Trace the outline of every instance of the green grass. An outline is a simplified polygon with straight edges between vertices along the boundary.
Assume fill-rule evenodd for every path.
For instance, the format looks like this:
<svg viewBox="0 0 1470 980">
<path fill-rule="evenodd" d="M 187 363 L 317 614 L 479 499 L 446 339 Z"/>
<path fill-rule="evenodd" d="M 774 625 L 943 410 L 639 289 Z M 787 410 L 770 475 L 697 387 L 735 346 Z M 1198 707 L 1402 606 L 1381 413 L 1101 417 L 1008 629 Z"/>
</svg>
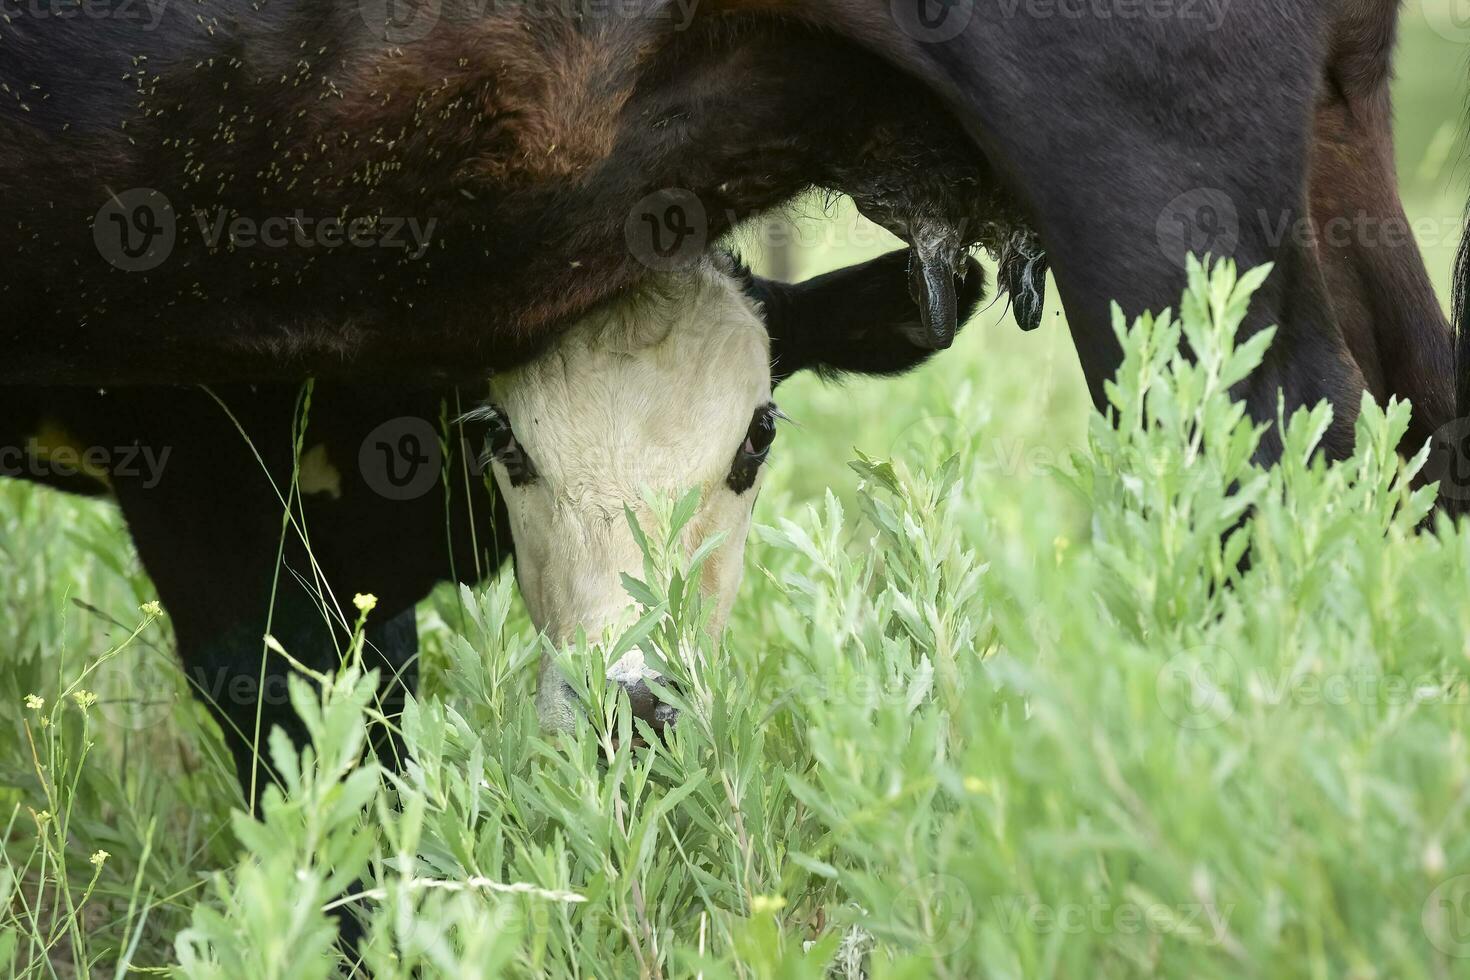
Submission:
<svg viewBox="0 0 1470 980">
<path fill-rule="evenodd" d="M 350 674 L 329 684 L 325 705 L 298 690 L 317 739 L 306 760 L 276 755 L 291 791 L 268 804 L 263 825 L 244 819 L 221 741 L 173 667 L 168 620 L 140 609 L 153 596 L 111 507 L 0 483 L 0 658 L 0 970 L 37 977 L 169 972 L 216 977 L 329 976 L 334 968 L 324 908 L 361 872 L 372 892 L 366 959 L 380 976 L 828 976 L 1461 976 L 1470 974 L 1470 750 L 1467 746 L 1470 533 L 1413 533 L 1424 507 L 1391 449 L 1404 409 L 1365 410 L 1355 459 L 1328 471 L 1305 461 L 1321 416 L 1295 420 L 1286 464 L 1266 475 L 1246 463 L 1253 434 L 1219 392 L 1247 361 L 1233 360 L 1226 283 L 1198 291 L 1183 320 L 1199 367 L 1172 358 L 1178 325 L 1147 322 L 1135 331 L 1116 399 L 1133 424 L 1115 432 L 1091 414 L 1061 317 L 1023 335 L 997 306 L 977 318 L 952 352 L 910 378 L 829 388 L 798 379 L 779 393 L 795 424 L 781 433 L 748 553 L 746 583 L 722 650 L 701 646 L 692 611 L 661 618 L 647 641 L 685 679 L 690 701 L 670 745 L 633 752 L 600 722 L 555 744 L 538 736 L 532 703 L 538 647 L 508 579 L 460 592 L 444 588 L 422 607 L 424 690 L 403 723 L 415 762 L 401 778 L 357 769 L 365 694 Z M 1400 93 L 1400 163 L 1413 216 L 1459 215 L 1453 157 L 1434 148 L 1444 122 L 1458 120 L 1464 50 L 1409 16 Z M 803 273 L 883 248 L 868 231 L 798 254 Z M 1447 283 L 1451 242 L 1426 249 L 1437 283 Z M 667 580 L 673 559 L 656 554 L 649 582 Z"/>
</svg>

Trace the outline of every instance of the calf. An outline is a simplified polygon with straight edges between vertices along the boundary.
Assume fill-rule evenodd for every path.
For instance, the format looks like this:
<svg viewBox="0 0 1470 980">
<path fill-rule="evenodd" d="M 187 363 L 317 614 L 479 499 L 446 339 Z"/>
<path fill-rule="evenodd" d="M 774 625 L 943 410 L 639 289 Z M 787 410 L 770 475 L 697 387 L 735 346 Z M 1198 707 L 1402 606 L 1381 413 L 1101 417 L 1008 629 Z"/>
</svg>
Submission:
<svg viewBox="0 0 1470 980">
<path fill-rule="evenodd" d="M 691 551 L 720 536 L 700 571 L 700 586 L 713 603 L 712 629 L 724 624 L 741 578 L 744 543 L 779 417 L 771 392 L 782 380 L 801 370 L 895 374 L 921 361 L 924 349 L 906 341 L 920 319 L 896 286 L 887 293 L 862 279 L 880 268 L 895 282 L 906 274 L 901 254 L 791 288 L 710 261 L 650 283 L 634 296 L 592 314 L 565 333 L 548 352 L 520 369 L 491 378 L 492 406 L 479 414 L 493 429 L 488 452 L 516 545 L 516 577 L 534 623 L 558 643 L 631 623 L 631 601 L 620 578 L 641 573 L 644 558 L 624 513 L 628 509 L 647 523 L 647 493 L 699 489 L 700 503 L 688 523 L 682 544 Z M 608 678 L 626 687 L 634 713 L 657 728 L 670 716 L 648 688 L 655 676 L 635 650 L 610 667 Z M 545 728 L 569 728 L 581 707 L 549 662 L 543 664 L 538 708 Z M 982 273 L 974 265 L 959 289 L 960 314 L 967 318 L 981 294 Z M 876 314 L 888 329 L 875 331 L 869 323 Z"/>
<path fill-rule="evenodd" d="M 653 277 L 644 288 L 603 306 L 569 329 L 564 343 L 525 369 L 491 379 L 500 413 L 471 413 L 484 389 L 317 384 L 306 399 L 297 385 L 268 384 L 186 388 L 0 388 L 0 460 L 25 455 L 24 475 L 66 490 L 113 494 L 173 624 L 186 679 L 219 721 L 248 801 L 257 798 L 270 776 L 257 748 L 277 725 L 299 743 L 306 735 L 284 695 L 290 665 L 261 641 L 270 632 L 293 657 L 320 672 L 337 667 L 355 616 L 352 596 L 372 592 L 380 601 L 368 621 L 366 661 L 382 671 L 381 708 L 392 719 L 415 684 L 417 643 L 413 606 L 441 579 L 471 582 L 494 572 L 515 549 L 518 576 L 535 623 L 557 639 L 608 624 L 628 602 L 616 577 L 633 559 L 621 505 L 640 500 L 639 488 L 705 487 L 698 536 L 721 531 L 729 536 L 705 583 L 722 609 L 728 609 L 739 575 L 741 549 L 771 433 L 771 387 L 795 372 L 894 374 L 919 364 L 932 352 L 909 339 L 920 331 L 920 313 L 909 296 L 908 256 L 896 253 L 795 286 L 767 281 L 723 260 Z M 149 447 L 162 467 L 75 471 L 34 460 L 41 432 L 80 446 Z M 542 693 L 543 716 L 553 728 L 567 724 L 573 709 L 555 680 Z M 979 302 L 984 278 L 977 267 L 955 287 L 964 316 Z M 487 495 L 475 461 L 483 447 L 490 450 L 500 494 Z M 390 766 L 400 756 L 390 726 L 374 732 L 374 745 Z M 655 719 L 642 678 L 621 672 L 641 713 Z"/>
</svg>

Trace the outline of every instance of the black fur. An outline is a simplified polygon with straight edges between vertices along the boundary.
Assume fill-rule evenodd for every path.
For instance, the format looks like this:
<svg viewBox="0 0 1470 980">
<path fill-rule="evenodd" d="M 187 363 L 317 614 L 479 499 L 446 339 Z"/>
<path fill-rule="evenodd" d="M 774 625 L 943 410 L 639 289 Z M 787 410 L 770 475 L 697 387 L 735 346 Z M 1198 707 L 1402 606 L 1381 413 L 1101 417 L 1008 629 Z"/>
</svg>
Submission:
<svg viewBox="0 0 1470 980">
<path fill-rule="evenodd" d="M 900 250 L 796 284 L 785 284 L 754 276 L 744 266 L 739 269 L 749 295 L 761 303 L 771 340 L 773 383 L 778 384 L 801 370 L 814 370 L 828 379 L 847 373 L 889 376 L 903 373 L 923 363 L 936 352 L 924 341 L 918 306 L 909 288 L 910 255 Z M 964 275 L 955 277 L 959 325 L 966 323 L 984 298 L 987 284 L 984 269 L 973 259 L 965 259 Z"/>
<path fill-rule="evenodd" d="M 742 17 L 699 16 L 685 31 L 671 29 L 668 0 L 647 0 L 647 18 L 593 3 L 577 20 L 542 16 L 518 6 L 447 0 L 437 30 L 413 43 L 385 44 L 366 29 L 358 0 L 219 1 L 203 16 L 187 5 L 167 4 L 155 29 L 108 19 L 0 18 L 0 135 L 1 383 L 179 383 L 302 379 L 469 381 L 529 357 L 564 323 L 648 273 L 626 238 L 638 201 L 663 188 L 686 188 L 700 203 L 697 240 L 712 242 L 738 221 L 814 185 L 843 190 L 903 234 L 986 210 L 1005 196 L 944 110 L 913 81 L 872 54 L 808 28 Z M 435 223 L 422 256 L 391 248 L 307 247 L 290 234 L 279 249 L 232 243 L 228 231 L 237 219 L 264 224 L 301 218 Z M 164 261 L 148 271 L 121 271 L 106 261 L 93 233 L 141 246 L 171 216 L 176 238 Z M 151 216 L 128 191 L 157 191 Z M 109 201 L 128 220 L 94 219 Z"/>
<path fill-rule="evenodd" d="M 1367 210 L 1376 217 L 1402 218 L 1394 187 L 1386 84 L 1399 6 L 1398 0 L 1241 0 L 1208 8 L 1174 5 L 1156 17 L 1030 16 L 1008 4 L 955 5 L 968 22 L 954 38 L 928 42 L 859 4 L 832 0 L 815 19 L 907 70 L 947 103 L 1043 241 L 1095 404 L 1106 409 L 1105 386 L 1120 360 L 1108 310 L 1115 299 L 1129 316 L 1174 305 L 1182 289 L 1184 244 L 1170 213 L 1193 192 L 1229 207 L 1233 233 L 1197 244 L 1248 267 L 1273 262 L 1276 271 L 1251 305 L 1246 331 L 1280 325 L 1264 365 L 1237 389 L 1253 417 L 1269 424 L 1283 395 L 1288 411 L 1326 399 L 1336 411 L 1324 448 L 1333 458 L 1348 454 L 1362 391 L 1412 396 L 1431 424 L 1440 410 L 1436 392 L 1451 367 L 1439 353 L 1446 332 L 1416 248 L 1356 248 L 1335 256 L 1297 233 L 1300 227 Z M 1322 113 L 1338 108 L 1350 124 L 1344 133 L 1316 132 Z M 1362 315 L 1367 342 L 1355 345 L 1344 329 L 1343 317 Z M 1375 306 L 1367 311 L 1351 310 L 1348 289 L 1362 289 Z M 1274 432 L 1263 443 L 1262 462 L 1274 461 L 1281 447 Z M 1329 294 L 1323 266 L 1341 277 Z M 1319 186 L 1338 192 L 1319 199 Z"/>
</svg>

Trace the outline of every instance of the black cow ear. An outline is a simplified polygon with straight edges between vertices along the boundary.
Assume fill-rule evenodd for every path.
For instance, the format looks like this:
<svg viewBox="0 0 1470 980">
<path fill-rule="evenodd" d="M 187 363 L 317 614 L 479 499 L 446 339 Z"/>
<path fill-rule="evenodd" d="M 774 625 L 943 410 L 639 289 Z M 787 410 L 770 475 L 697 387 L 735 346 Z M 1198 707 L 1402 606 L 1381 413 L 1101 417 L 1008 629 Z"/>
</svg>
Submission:
<svg viewBox="0 0 1470 980">
<path fill-rule="evenodd" d="M 918 366 L 935 353 L 911 289 L 910 254 L 899 250 L 855 266 L 840 269 L 795 285 L 764 279 L 741 269 L 746 291 L 763 306 L 771 344 L 773 386 L 804 369 L 830 377 L 845 373 L 896 375 Z M 986 282 L 983 268 L 972 258 L 966 259 L 964 276 L 955 276 L 958 324 L 966 323 L 984 297 Z"/>
</svg>

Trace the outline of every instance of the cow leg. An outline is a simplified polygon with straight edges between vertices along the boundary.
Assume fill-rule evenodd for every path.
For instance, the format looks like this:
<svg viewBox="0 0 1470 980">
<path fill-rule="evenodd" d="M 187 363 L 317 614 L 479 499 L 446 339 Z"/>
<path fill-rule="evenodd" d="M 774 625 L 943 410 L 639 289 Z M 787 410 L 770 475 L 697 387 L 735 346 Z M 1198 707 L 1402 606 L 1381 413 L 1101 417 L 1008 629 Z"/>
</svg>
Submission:
<svg viewBox="0 0 1470 980">
<path fill-rule="evenodd" d="M 178 653 L 190 687 L 216 718 L 233 759 L 241 788 L 254 807 L 273 778 L 267 738 L 272 729 L 281 728 L 298 748 L 309 742 L 309 735 L 288 699 L 288 678 L 298 672 L 284 657 L 267 649 L 262 639 L 267 630 L 293 659 L 318 672 L 336 671 L 351 639 L 345 630 L 331 625 L 317 602 L 292 588 L 267 612 L 267 604 L 243 604 L 234 621 L 215 636 L 180 638 Z M 414 611 L 411 607 L 387 618 L 375 613 L 363 632 L 363 666 L 381 671 L 377 706 L 391 723 L 401 713 L 406 697 L 416 689 L 418 641 Z M 395 770 L 405 756 L 400 737 L 392 727 L 374 723 L 370 727 L 370 741 L 378 760 Z M 162 600 L 172 614 L 199 604 L 199 596 L 171 588 Z M 156 537 L 138 537 L 140 549 L 147 540 L 151 551 L 161 544 Z"/>
<path fill-rule="evenodd" d="M 1024 4 L 948 3 L 944 23 L 859 16 L 856 5 L 822 3 L 815 17 L 887 55 L 943 96 L 993 168 L 1027 211 L 1045 245 L 1094 402 L 1105 406 L 1104 386 L 1121 359 L 1110 321 L 1110 301 L 1117 300 L 1128 316 L 1176 305 L 1183 285 L 1183 257 L 1187 251 L 1212 252 L 1248 267 L 1272 261 L 1276 271 L 1254 298 L 1246 333 L 1277 323 L 1281 327 L 1263 366 L 1236 391 L 1257 420 L 1275 419 L 1278 390 L 1284 392 L 1288 409 L 1326 399 L 1337 409 L 1325 448 L 1337 457 L 1348 452 L 1363 379 L 1335 321 L 1320 267 L 1300 230 L 1307 219 L 1310 123 L 1327 54 L 1332 5 L 1296 0 L 1237 0 L 1172 6 L 1169 11 L 1090 13 L 1085 4 L 1059 4 L 1045 16 Z M 1279 436 L 1271 433 L 1262 448 L 1264 461 L 1279 456 Z"/>
<path fill-rule="evenodd" d="M 39 397 L 54 404 L 67 427 L 90 443 L 140 446 L 139 458 L 156 462 L 110 473 L 110 482 L 145 566 L 170 614 L 187 678 L 220 723 L 246 795 L 255 803 L 270 777 L 266 737 L 279 726 L 300 746 L 307 736 L 288 699 L 289 660 L 267 649 L 266 634 L 313 672 L 334 672 L 350 648 L 358 592 L 377 597 L 365 629 L 364 665 L 380 671 L 379 708 L 392 721 L 414 688 L 418 650 L 413 607 L 439 580 L 493 572 L 510 549 L 503 513 L 487 496 L 469 500 L 479 479 L 458 479 L 467 454 L 456 441 L 446 462 L 438 436 L 440 419 L 461 409 L 450 391 L 404 391 L 318 386 L 313 395 L 298 465 L 295 432 L 299 387 L 287 385 L 228 388 L 218 392 L 234 419 L 206 392 L 195 389 L 126 389 L 105 395 Z M 395 766 L 403 749 L 388 726 L 372 726 L 373 744 L 384 764 Z M 291 494 L 296 472 L 295 519 L 285 522 L 283 498 Z M 444 472 L 457 476 L 451 493 L 445 486 Z"/>
<path fill-rule="evenodd" d="M 365 580 L 338 582 L 333 572 L 371 544 L 375 531 L 367 522 L 351 537 L 326 520 L 317 528 L 309 498 L 305 522 L 312 546 L 304 546 L 296 529 L 285 524 L 280 494 L 289 493 L 295 388 L 249 394 L 235 392 L 233 409 L 260 453 L 259 460 L 223 412 L 207 395 L 196 391 L 133 392 L 114 397 L 131 416 L 137 439 L 167 461 L 158 471 L 113 475 L 113 488 L 140 556 L 171 618 L 188 683 L 216 717 L 233 756 L 242 787 L 253 805 L 270 779 L 266 737 L 274 726 L 285 730 L 299 747 L 307 735 L 289 702 L 286 679 L 295 671 L 284 657 L 267 649 L 264 637 L 270 633 L 290 656 L 316 672 L 336 671 L 350 645 L 354 591 L 399 592 L 368 618 L 364 660 L 383 670 L 383 708 L 400 705 L 413 680 L 417 640 L 409 591 Z M 374 737 L 390 763 L 395 754 L 391 738 L 375 730 Z"/>
<path fill-rule="evenodd" d="M 1110 301 L 1117 301 L 1128 316 L 1178 305 L 1185 255 L 1194 252 L 1232 258 L 1245 268 L 1274 262 L 1274 272 L 1255 297 L 1243 328 L 1246 336 L 1273 324 L 1280 328 L 1262 364 L 1235 392 L 1258 422 L 1276 419 L 1278 393 L 1284 394 L 1287 412 L 1325 400 L 1334 406 L 1334 421 L 1323 445 L 1337 459 L 1350 453 L 1363 376 L 1348 350 L 1327 295 L 1326 285 L 1308 236 L 1301 233 L 1307 214 L 1307 147 L 1299 113 L 1311 97 L 1312 84 L 1299 78 L 1294 100 L 1232 89 L 1229 80 L 1208 84 L 1204 75 L 1180 84 L 1201 90 L 1163 94 L 1144 92 L 1086 111 L 1061 111 L 1028 121 L 1033 133 L 1012 140 L 1024 184 L 1023 196 L 1032 201 L 1094 402 L 1105 408 L 1104 383 L 1115 374 L 1121 354 L 1110 325 Z M 1261 461 L 1270 463 L 1280 455 L 1280 436 L 1273 428 L 1262 443 Z M 1088 147 L 1086 157 L 1058 158 L 1044 147 Z M 1091 83 L 1105 92 L 1109 72 L 1099 69 Z M 1259 109 L 1242 115 L 1241 103 Z"/>
<path fill-rule="evenodd" d="M 1455 415 L 1453 337 L 1409 225 L 1398 191 L 1392 136 L 1389 54 L 1397 10 L 1392 4 L 1366 5 L 1341 26 L 1316 113 L 1311 182 L 1311 212 L 1317 248 L 1334 309 L 1351 351 L 1373 394 L 1380 402 L 1392 395 L 1410 400 L 1415 410 L 1404 448 L 1414 452 Z"/>
<path fill-rule="evenodd" d="M 1276 419 L 1278 393 L 1284 394 L 1287 412 L 1325 400 L 1334 406 L 1334 420 L 1324 442 L 1328 454 L 1338 459 L 1348 454 L 1364 378 L 1340 331 L 1314 249 L 1294 230 L 1279 244 L 1269 240 L 1280 229 L 1300 229 L 1306 217 L 1304 181 L 1244 185 L 1255 169 L 1238 160 L 1215 159 L 1206 173 L 1162 147 L 1127 144 L 1115 147 L 1112 166 L 1120 168 L 1104 186 L 1074 181 L 1042 190 L 1047 203 L 1040 226 L 1075 343 L 1095 404 L 1106 411 L 1105 384 L 1115 374 L 1122 355 L 1111 327 L 1111 302 L 1116 301 L 1130 319 L 1148 310 L 1176 308 L 1184 282 L 1182 262 L 1192 252 L 1232 258 L 1245 268 L 1274 262 L 1274 271 L 1255 297 L 1242 330 L 1246 337 L 1272 324 L 1279 328 L 1261 366 L 1234 391 L 1258 422 Z M 1274 462 L 1280 451 L 1279 434 L 1273 428 L 1262 441 L 1261 462 Z M 1101 142 L 1108 136 L 1099 130 L 1079 139 Z M 1303 160 L 1296 154 L 1290 166 L 1300 174 Z"/>
</svg>

